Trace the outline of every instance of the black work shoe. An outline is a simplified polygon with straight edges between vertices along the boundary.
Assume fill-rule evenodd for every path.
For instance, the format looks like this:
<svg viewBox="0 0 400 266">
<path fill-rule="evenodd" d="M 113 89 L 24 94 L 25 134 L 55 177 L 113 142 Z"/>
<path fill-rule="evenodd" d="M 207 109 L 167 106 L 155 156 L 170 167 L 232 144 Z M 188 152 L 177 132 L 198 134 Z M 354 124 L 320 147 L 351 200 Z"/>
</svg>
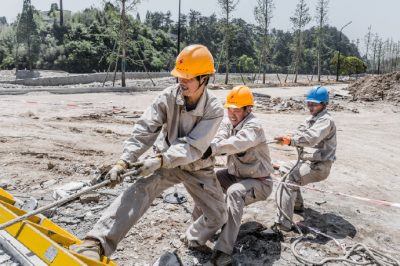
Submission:
<svg viewBox="0 0 400 266">
<path fill-rule="evenodd" d="M 264 235 L 272 234 L 283 231 L 285 232 L 289 232 L 293 230 L 293 227 L 291 227 L 289 228 L 279 223 L 274 223 L 270 228 L 265 230 L 261 231 L 261 234 Z"/>
<path fill-rule="evenodd" d="M 300 206 L 295 206 L 294 209 L 294 213 L 299 214 L 303 214 L 305 210 L 304 205 L 298 205 Z"/>
<path fill-rule="evenodd" d="M 261 236 L 269 240 L 271 240 L 277 242 L 282 242 L 284 239 L 282 233 L 278 228 L 276 224 L 275 224 L 269 228 L 264 230 L 259 233 Z"/>
</svg>

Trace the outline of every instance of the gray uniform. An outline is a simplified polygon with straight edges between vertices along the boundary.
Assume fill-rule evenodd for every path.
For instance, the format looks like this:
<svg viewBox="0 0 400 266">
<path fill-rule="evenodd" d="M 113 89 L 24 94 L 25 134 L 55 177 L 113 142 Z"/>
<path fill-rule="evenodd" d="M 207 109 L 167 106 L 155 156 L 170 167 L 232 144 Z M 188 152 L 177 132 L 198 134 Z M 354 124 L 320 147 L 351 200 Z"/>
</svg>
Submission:
<svg viewBox="0 0 400 266">
<path fill-rule="evenodd" d="M 205 90 L 194 110 L 186 111 L 184 99 L 178 86 L 172 86 L 163 91 L 146 111 L 134 126 L 132 136 L 125 142 L 124 149 L 121 159 L 131 163 L 135 162 L 139 157 L 154 144 L 156 151 L 162 155 L 163 163 L 162 168 L 146 178 L 142 178 L 125 190 L 109 207 L 87 236 L 100 240 L 106 256 L 110 255 L 115 250 L 118 243 L 145 212 L 156 197 L 161 194 L 163 190 L 181 181 L 193 198 L 196 204 L 203 209 L 204 214 L 191 224 L 187 230 L 186 235 L 189 240 L 195 240 L 200 244 L 204 244 L 226 222 L 227 213 L 222 191 L 214 172 L 214 158 L 204 160 L 200 159 L 205 150 L 209 147 L 210 143 L 217 131 L 223 116 L 223 109 L 218 99 Z"/>
<path fill-rule="evenodd" d="M 318 182 L 326 179 L 330 172 L 332 164 L 335 160 L 336 146 L 336 126 L 330 114 L 325 109 L 318 114 L 307 119 L 304 124 L 300 125 L 298 129 L 292 137 L 291 145 L 305 148 L 301 154 L 301 160 L 299 164 L 288 177 L 287 182 L 303 186 L 314 182 Z M 292 219 L 293 215 L 294 207 L 303 205 L 303 200 L 299 189 L 291 186 L 280 186 L 278 193 L 278 204 L 287 215 Z M 288 228 L 292 227 L 291 224 L 278 210 L 277 222 Z M 282 174 L 287 173 L 296 163 L 292 161 L 281 166 L 280 170 Z"/>
<path fill-rule="evenodd" d="M 251 112 L 247 117 L 234 128 L 228 119 L 223 121 L 218 132 L 211 145 L 213 155 L 227 155 L 227 168 L 217 172 L 217 176 L 220 183 L 226 193 L 226 198 L 228 210 L 228 220 L 224 227 L 216 244 L 215 249 L 231 255 L 239 230 L 244 206 L 258 201 L 265 200 L 271 193 L 273 184 L 269 181 L 270 175 L 273 170 L 264 132 L 261 124 Z M 194 208 L 193 217 L 195 220 L 202 212 L 201 208 Z"/>
</svg>

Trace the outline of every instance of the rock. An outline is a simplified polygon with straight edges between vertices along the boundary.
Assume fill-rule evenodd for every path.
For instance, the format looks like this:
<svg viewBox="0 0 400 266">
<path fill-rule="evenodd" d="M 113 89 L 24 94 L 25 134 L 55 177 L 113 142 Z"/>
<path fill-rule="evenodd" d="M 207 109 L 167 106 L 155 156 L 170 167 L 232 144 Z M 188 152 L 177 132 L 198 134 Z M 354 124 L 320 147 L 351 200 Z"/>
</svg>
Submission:
<svg viewBox="0 0 400 266">
<path fill-rule="evenodd" d="M 0 257 L 0 264 L 2 264 L 10 260 L 12 258 L 10 256 L 6 254 L 2 254 Z"/>
<path fill-rule="evenodd" d="M 84 181 L 80 182 L 71 182 L 64 185 L 55 189 L 55 190 L 53 193 L 53 198 L 56 200 L 67 197 L 73 193 L 74 193 L 81 189 L 89 184 L 88 182 L 82 182 Z"/>
<path fill-rule="evenodd" d="M 82 204 L 91 203 L 89 202 L 94 202 L 98 203 L 100 200 L 100 194 L 96 193 L 89 193 L 91 194 L 87 194 L 80 196 L 80 201 Z"/>
<path fill-rule="evenodd" d="M 47 165 L 47 169 L 50 170 L 54 168 L 55 166 L 52 162 L 48 162 Z"/>
<path fill-rule="evenodd" d="M 53 179 L 43 182 L 40 184 L 42 188 L 47 188 L 52 186 L 57 183 L 57 180 L 56 179 Z"/>
<path fill-rule="evenodd" d="M 181 266 L 181 264 L 178 258 L 175 253 L 167 252 L 166 251 L 154 264 L 153 262 L 153 266 Z"/>
<path fill-rule="evenodd" d="M 80 222 L 80 220 L 78 219 L 76 219 L 72 217 L 60 217 L 58 220 L 58 222 L 68 224 L 66 225 L 70 225 L 79 224 Z"/>
</svg>

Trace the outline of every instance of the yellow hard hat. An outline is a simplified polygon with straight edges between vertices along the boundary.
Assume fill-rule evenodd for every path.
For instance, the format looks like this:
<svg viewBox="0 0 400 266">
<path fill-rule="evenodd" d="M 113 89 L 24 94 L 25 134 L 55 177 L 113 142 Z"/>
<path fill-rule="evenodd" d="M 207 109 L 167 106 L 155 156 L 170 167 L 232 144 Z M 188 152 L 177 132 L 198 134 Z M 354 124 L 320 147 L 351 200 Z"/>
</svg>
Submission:
<svg viewBox="0 0 400 266">
<path fill-rule="evenodd" d="M 226 102 L 224 105 L 225 108 L 241 108 L 247 106 L 253 106 L 254 102 L 253 95 L 249 87 L 241 85 L 237 86 L 236 86 L 231 90 L 227 96 Z"/>
<path fill-rule="evenodd" d="M 213 57 L 209 50 L 205 46 L 197 44 L 193 44 L 195 45 L 190 45 L 184 48 L 177 57 L 175 67 L 171 72 L 172 75 L 178 78 L 189 79 L 193 78 L 197 76 L 206 75 L 210 75 L 215 73 L 214 62 Z"/>
</svg>

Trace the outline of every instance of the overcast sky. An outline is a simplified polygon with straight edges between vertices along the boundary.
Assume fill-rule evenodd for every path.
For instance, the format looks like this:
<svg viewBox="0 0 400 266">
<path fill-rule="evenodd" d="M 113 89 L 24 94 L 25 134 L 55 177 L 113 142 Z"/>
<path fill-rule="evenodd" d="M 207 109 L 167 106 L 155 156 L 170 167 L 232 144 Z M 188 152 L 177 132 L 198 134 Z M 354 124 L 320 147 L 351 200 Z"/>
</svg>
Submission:
<svg viewBox="0 0 400 266">
<path fill-rule="evenodd" d="M 385 38 L 392 38 L 396 41 L 400 41 L 400 0 L 330 0 L 329 11 L 329 24 L 340 28 L 348 22 L 352 20 L 352 24 L 344 29 L 344 33 L 351 39 L 360 39 L 362 44 L 369 25 L 372 25 L 372 30 Z M 274 16 L 271 26 L 279 29 L 290 30 L 290 22 L 289 18 L 293 13 L 298 0 L 275 0 L 275 5 Z M 143 19 L 147 10 L 165 12 L 168 10 L 172 11 L 173 19 L 177 21 L 178 11 L 178 0 L 142 0 L 138 7 L 138 11 Z M 191 0 L 181 0 L 182 9 L 182 13 L 188 13 L 191 8 L 200 12 L 204 15 L 209 15 L 215 12 L 217 16 L 222 16 L 217 5 L 217 0 L 203 0 L 199 1 Z M 14 21 L 17 15 L 22 9 L 23 0 L 0 0 L 0 16 L 6 16 L 8 22 Z M 250 23 L 254 23 L 253 9 L 258 0 L 240 0 L 238 7 L 232 15 L 243 19 Z M 64 9 L 74 11 L 82 10 L 89 6 L 101 7 L 104 1 L 100 0 L 63 0 Z M 59 1 L 53 0 L 31 0 L 32 4 L 39 10 L 48 10 L 51 3 Z M 315 8 L 317 0 L 305 0 L 310 8 L 310 13 L 314 16 L 315 12 Z M 316 24 L 314 19 L 308 26 Z"/>
</svg>

